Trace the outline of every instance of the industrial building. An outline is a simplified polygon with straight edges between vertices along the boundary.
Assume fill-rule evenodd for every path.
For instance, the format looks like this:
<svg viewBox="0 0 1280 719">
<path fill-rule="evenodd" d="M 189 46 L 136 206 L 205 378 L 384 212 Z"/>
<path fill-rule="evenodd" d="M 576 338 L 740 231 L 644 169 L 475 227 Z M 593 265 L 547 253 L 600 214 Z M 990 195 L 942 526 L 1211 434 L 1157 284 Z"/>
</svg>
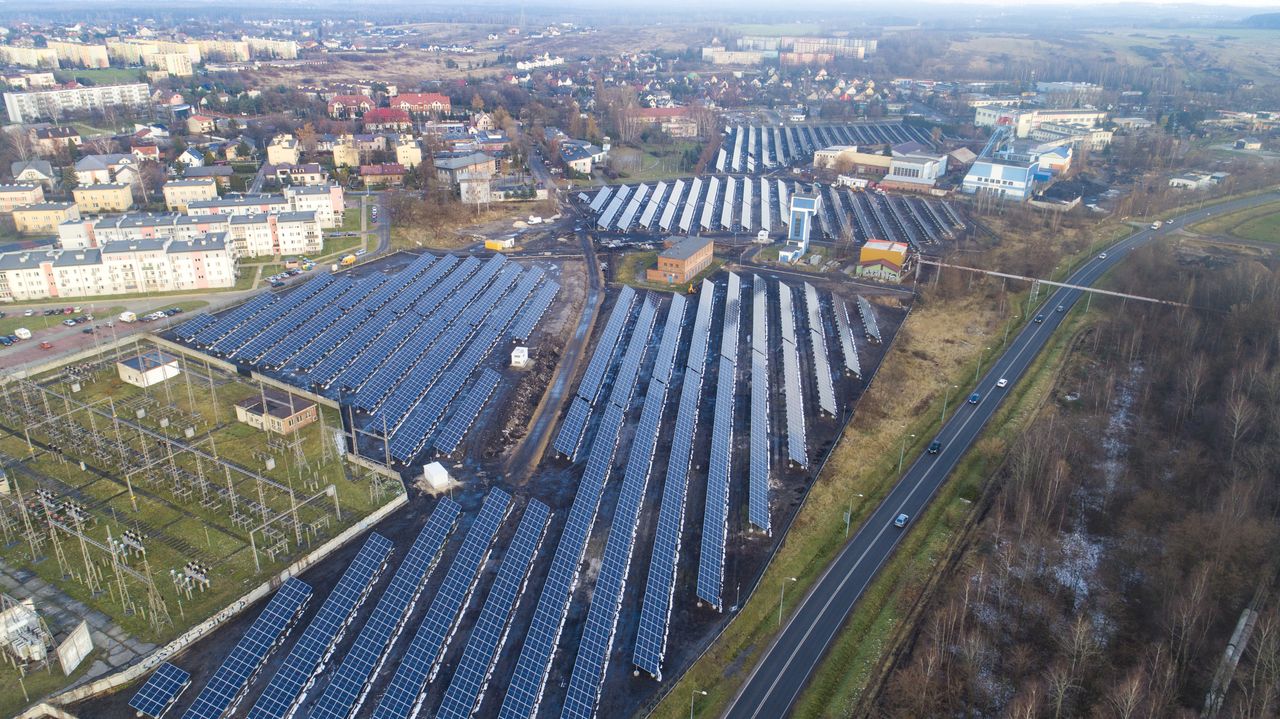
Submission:
<svg viewBox="0 0 1280 719">
<path fill-rule="evenodd" d="M 910 258 L 909 247 L 906 243 L 883 240 L 871 240 L 864 244 L 860 251 L 856 274 L 858 276 L 890 282 L 899 282 L 907 271 Z"/>
<path fill-rule="evenodd" d="M 818 214 L 820 207 L 820 199 L 818 194 L 796 193 L 791 196 L 789 230 L 788 236 L 784 248 L 779 253 L 779 263 L 790 264 L 797 261 L 808 252 L 814 216 Z"/>
<path fill-rule="evenodd" d="M 676 241 L 658 255 L 656 268 L 649 268 L 646 273 L 647 280 L 651 282 L 664 282 L 668 284 L 685 283 L 691 282 L 696 276 L 710 266 L 714 256 L 714 242 L 708 238 L 690 237 Z"/>
<path fill-rule="evenodd" d="M 284 435 L 290 434 L 318 420 L 318 409 L 316 403 L 287 392 L 273 389 L 264 389 L 260 395 L 241 400 L 234 405 L 237 420 L 258 429 Z"/>
<path fill-rule="evenodd" d="M 121 360 L 116 365 L 119 378 L 125 382 L 139 387 L 146 388 L 177 376 L 181 373 L 179 357 L 156 349 L 151 349 Z"/>
</svg>

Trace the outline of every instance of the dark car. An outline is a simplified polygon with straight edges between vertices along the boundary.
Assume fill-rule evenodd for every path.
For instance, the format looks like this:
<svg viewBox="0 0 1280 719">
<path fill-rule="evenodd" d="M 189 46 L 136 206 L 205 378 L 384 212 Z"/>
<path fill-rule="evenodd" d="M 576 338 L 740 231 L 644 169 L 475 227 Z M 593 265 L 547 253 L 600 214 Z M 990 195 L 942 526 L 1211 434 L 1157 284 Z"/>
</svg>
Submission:
<svg viewBox="0 0 1280 719">
<path fill-rule="evenodd" d="M 1044 315 L 1043 314 L 1039 314 L 1034 318 L 1034 322 L 1037 323 L 1043 323 L 1044 319 Z"/>
<path fill-rule="evenodd" d="M 183 308 L 179 307 L 174 307 L 167 311 L 171 314 L 180 314 L 184 312 Z"/>
<path fill-rule="evenodd" d="M 94 327 L 87 327 L 83 329 L 82 328 L 82 333 L 88 334 L 92 334 L 94 333 L 96 328 Z"/>
<path fill-rule="evenodd" d="M 981 398 L 980 393 L 975 392 L 969 396 L 968 401 L 969 404 L 974 404 L 974 405 L 978 404 Z"/>
<path fill-rule="evenodd" d="M 277 279 L 276 281 L 271 282 L 271 287 L 277 288 L 284 287 L 286 283 Z"/>
<path fill-rule="evenodd" d="M 937 440 L 933 440 L 929 445 L 927 450 L 929 454 L 938 454 L 942 447 L 942 443 Z"/>
<path fill-rule="evenodd" d="M 7 347 L 11 346 L 14 343 L 7 337 L 0 337 L 0 345 Z"/>
</svg>

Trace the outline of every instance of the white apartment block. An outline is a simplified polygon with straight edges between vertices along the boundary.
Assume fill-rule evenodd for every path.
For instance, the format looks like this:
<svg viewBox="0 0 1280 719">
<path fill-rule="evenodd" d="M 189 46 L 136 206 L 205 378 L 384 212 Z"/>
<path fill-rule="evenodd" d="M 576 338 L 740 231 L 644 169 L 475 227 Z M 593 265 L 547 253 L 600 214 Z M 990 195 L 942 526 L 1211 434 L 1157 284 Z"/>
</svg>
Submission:
<svg viewBox="0 0 1280 719">
<path fill-rule="evenodd" d="M 68 114 L 81 113 L 112 108 L 143 109 L 149 105 L 149 86 L 144 82 L 130 84 L 94 86 L 60 89 L 4 93 L 5 109 L 12 123 L 26 123 L 41 119 L 60 119 Z"/>
<path fill-rule="evenodd" d="M 248 215 L 231 217 L 229 235 L 232 253 L 238 257 L 279 256 L 293 256 L 314 254 L 323 248 L 323 235 L 313 212 L 285 212 L 271 215 Z"/>
<path fill-rule="evenodd" d="M 195 216 L 171 214 L 131 213 L 63 222 L 58 228 L 59 242 L 66 249 L 87 249 L 104 247 L 113 243 L 152 240 L 193 240 L 212 235 L 222 234 L 228 238 L 228 250 L 234 258 L 287 255 L 304 255 L 320 251 L 323 246 L 323 234 L 314 212 L 281 212 L 274 214 L 261 213 L 233 216 L 222 214 Z"/>
<path fill-rule="evenodd" d="M 326 185 L 300 185 L 286 186 L 283 191 L 290 204 L 291 210 L 295 212 L 314 212 L 318 224 L 323 228 L 332 228 L 341 225 L 345 204 L 343 188 L 335 183 Z"/>
<path fill-rule="evenodd" d="M 324 230 L 338 226 L 341 222 L 344 200 L 343 189 L 337 185 L 312 185 L 308 186 L 286 186 L 283 195 L 231 195 L 227 197 L 188 202 L 187 213 L 195 217 L 218 215 L 242 216 L 251 215 L 308 212 L 314 213 L 316 222 Z"/>
<path fill-rule="evenodd" d="M 75 66 L 89 68 L 109 68 L 109 58 L 106 46 L 65 41 L 49 40 L 46 46 L 55 52 L 61 67 Z"/>
<path fill-rule="evenodd" d="M 225 234 L 217 233 L 190 240 L 148 239 L 112 243 L 100 248 L 27 251 L 0 254 L 0 299 L 15 301 L 65 297 L 93 297 L 139 292 L 191 291 L 229 287 L 235 284 L 236 262 L 229 250 Z"/>
</svg>

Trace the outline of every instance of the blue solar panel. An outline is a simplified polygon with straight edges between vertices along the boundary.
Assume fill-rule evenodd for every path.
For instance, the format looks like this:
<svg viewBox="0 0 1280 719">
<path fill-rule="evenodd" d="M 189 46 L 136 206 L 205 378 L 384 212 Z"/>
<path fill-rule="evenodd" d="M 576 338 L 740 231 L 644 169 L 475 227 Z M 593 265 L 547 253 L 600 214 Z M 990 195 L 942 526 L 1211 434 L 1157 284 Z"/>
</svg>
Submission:
<svg viewBox="0 0 1280 719">
<path fill-rule="evenodd" d="M 753 319 L 750 388 L 751 392 L 749 471 L 749 521 L 767 534 L 771 532 L 769 492 L 770 460 L 769 429 L 769 396 L 770 374 L 768 324 L 768 305 L 767 282 L 756 274 L 752 279 L 753 295 Z"/>
<path fill-rule="evenodd" d="M 460 510 L 459 505 L 447 498 L 441 498 L 393 577 L 311 714 L 311 719 L 349 719 L 358 713 L 368 693 L 371 681 L 388 658 L 387 650 L 402 629 L 414 602 L 422 590 L 428 576 L 441 554 L 445 541 L 455 526 Z"/>
<path fill-rule="evenodd" d="M 881 343 L 881 334 L 878 326 L 878 322 L 874 313 L 871 303 L 859 294 L 856 298 L 859 315 L 863 324 L 865 333 L 868 339 L 877 344 Z"/>
<path fill-rule="evenodd" d="M 129 706 L 138 712 L 154 719 L 160 719 L 190 683 L 190 676 L 188 672 L 168 662 L 161 664 L 134 696 L 129 700 Z"/>
<path fill-rule="evenodd" d="M 336 306 L 329 306 L 318 311 L 313 318 L 302 326 L 291 330 L 265 354 L 257 360 L 260 365 L 270 368 L 278 368 L 301 351 L 319 335 L 328 329 L 342 318 L 343 310 Z"/>
<path fill-rule="evenodd" d="M 210 345 L 210 349 L 221 354 L 231 354 L 255 337 L 281 317 L 335 281 L 335 276 L 326 274 L 312 278 L 300 286 L 277 298 L 274 302 Z"/>
<path fill-rule="evenodd" d="M 374 532 L 368 538 L 282 664 L 247 716 L 251 719 L 282 719 L 291 716 L 304 699 L 313 679 L 320 672 L 346 628 L 367 596 L 385 565 L 393 547 L 393 542 Z"/>
<path fill-rule="evenodd" d="M 636 534 L 659 437 L 669 381 L 683 321 L 684 297 L 675 295 L 669 312 L 653 374 L 647 390 L 639 424 L 629 453 L 619 498 L 605 548 L 599 576 L 593 591 L 589 610 L 561 717 L 588 719 L 594 715 L 615 635 L 634 547 Z"/>
<path fill-rule="evenodd" d="M 464 396 L 461 405 L 433 442 L 438 451 L 445 454 L 450 454 L 455 451 L 465 435 L 493 393 L 501 379 L 501 375 L 493 370 L 485 368 Z"/>
<path fill-rule="evenodd" d="M 612 469 L 619 437 L 634 390 L 640 360 L 630 358 L 643 355 L 652 329 L 655 307 L 647 301 L 626 350 L 624 365 L 613 385 L 600 427 L 592 443 L 590 454 L 551 565 L 499 716 L 503 719 L 532 718 L 537 712 L 555 648 L 566 618 L 572 590 L 577 578 L 605 484 Z"/>
<path fill-rule="evenodd" d="M 689 358 L 683 381 L 675 430 L 671 435 L 667 469 L 644 596 L 634 655 L 634 663 L 655 678 L 661 679 L 661 664 L 665 651 L 684 521 L 688 473 L 697 426 L 710 324 L 715 294 L 704 281 L 691 335 Z"/>
<path fill-rule="evenodd" d="M 814 374 L 817 386 L 820 408 L 832 417 L 836 415 L 836 402 L 825 334 L 824 324 L 821 317 L 821 309 L 818 296 L 812 285 L 805 282 L 805 294 L 812 355 L 814 363 Z"/>
<path fill-rule="evenodd" d="M 328 306 L 336 304 L 339 298 L 351 289 L 352 284 L 346 277 L 328 285 L 311 297 L 275 317 L 257 336 L 229 354 L 234 360 L 254 362 L 259 360 L 284 338 L 305 324 L 316 321 L 318 312 Z"/>
<path fill-rule="evenodd" d="M 254 297 L 245 303 L 227 311 L 217 317 L 216 322 L 197 332 L 192 339 L 192 343 L 205 348 L 272 303 L 277 296 L 270 293 L 262 293 Z"/>
<path fill-rule="evenodd" d="M 559 452 L 572 460 L 576 460 L 586 429 L 586 425 L 590 415 L 591 405 L 581 397 L 575 396 L 555 441 L 553 447 Z"/>
<path fill-rule="evenodd" d="M 859 357 L 851 327 L 847 305 L 833 298 L 833 309 L 840 337 L 845 366 L 847 371 L 860 378 L 862 374 Z"/>
<path fill-rule="evenodd" d="M 200 314 L 185 322 L 177 327 L 172 331 L 179 340 L 188 341 L 194 337 L 200 330 L 204 329 L 217 322 L 217 320 L 213 315 L 205 314 Z"/>
<path fill-rule="evenodd" d="M 592 403 L 596 401 L 607 371 L 612 362 L 614 354 L 629 319 L 635 298 L 635 291 L 627 285 L 620 293 L 614 307 L 598 342 L 596 349 L 580 382 L 577 394 Z"/>
<path fill-rule="evenodd" d="M 728 507 L 733 449 L 733 433 L 738 345 L 741 307 L 741 291 L 740 282 L 736 273 L 730 273 L 728 285 L 722 342 L 707 477 L 706 497 L 697 585 L 697 596 L 719 610 L 723 608 L 721 597 L 727 529 Z"/>
<path fill-rule="evenodd" d="M 444 580 L 412 641 L 400 661 L 398 669 L 373 714 L 374 719 L 408 719 L 417 714 L 426 695 L 425 689 L 427 682 L 434 679 L 447 645 L 450 632 L 467 602 L 490 551 L 496 535 L 510 508 L 510 495 L 497 488 L 490 490 L 476 519 L 452 562 Z"/>
<path fill-rule="evenodd" d="M 535 297 L 531 300 L 527 309 L 512 327 L 509 334 L 515 339 L 524 340 L 529 338 L 536 326 L 552 303 L 560 288 L 558 284 L 549 280 L 539 288 Z"/>
<path fill-rule="evenodd" d="M 784 396 L 787 431 L 786 440 L 789 459 L 800 467 L 807 467 L 806 429 L 805 425 L 804 402 L 800 382 L 800 363 L 795 334 L 795 324 L 791 290 L 788 285 L 780 283 L 779 290 L 784 378 Z"/>
<path fill-rule="evenodd" d="M 251 678 L 260 670 L 268 655 L 283 638 L 311 596 L 311 587 L 292 576 L 284 582 L 220 666 L 184 715 L 185 719 L 217 719 L 227 712 L 232 711 Z"/>
<path fill-rule="evenodd" d="M 516 534 L 502 559 L 498 574 L 469 637 L 461 659 L 453 674 L 436 717 L 440 719 L 468 719 L 477 709 L 510 627 L 517 603 L 523 590 L 544 535 L 550 512 L 542 502 L 531 500 L 525 510 Z"/>
</svg>

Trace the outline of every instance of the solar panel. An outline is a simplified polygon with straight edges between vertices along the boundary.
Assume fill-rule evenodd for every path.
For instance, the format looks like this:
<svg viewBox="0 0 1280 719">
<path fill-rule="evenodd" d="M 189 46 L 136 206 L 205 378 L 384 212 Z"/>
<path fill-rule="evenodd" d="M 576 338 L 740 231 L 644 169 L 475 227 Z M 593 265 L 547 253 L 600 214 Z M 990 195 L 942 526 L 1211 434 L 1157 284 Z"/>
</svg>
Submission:
<svg viewBox="0 0 1280 719">
<path fill-rule="evenodd" d="M 603 491 L 614 461 L 619 437 L 633 393 L 640 360 L 648 343 L 655 312 L 654 304 L 647 300 L 625 352 L 626 358 L 612 389 L 599 428 L 592 443 L 589 456 L 536 609 L 499 715 L 502 719 L 531 718 L 536 715 L 556 645 L 560 636 Z"/>
<path fill-rule="evenodd" d="M 369 691 L 372 678 L 378 673 L 388 657 L 387 649 L 400 633 L 412 607 L 442 551 L 445 541 L 453 529 L 461 509 L 453 500 L 446 497 L 440 499 L 354 642 L 312 712 L 311 719 L 349 719 L 358 713 Z"/>
<path fill-rule="evenodd" d="M 597 227 L 602 230 L 608 230 L 620 211 L 622 210 L 632 188 L 628 186 L 620 186 L 613 198 L 608 204 L 605 209 L 600 215 L 597 223 Z"/>
<path fill-rule="evenodd" d="M 715 202 L 719 194 L 720 181 L 718 177 L 712 176 L 708 182 L 708 187 L 700 219 L 700 225 L 703 229 L 708 230 L 712 228 L 714 220 L 713 216 L 715 208 Z"/>
<path fill-rule="evenodd" d="M 768 297 L 766 280 L 755 274 L 752 281 L 753 297 L 752 321 L 753 319 L 750 387 L 751 393 L 749 471 L 749 521 L 766 534 L 771 533 L 769 491 L 770 462 L 769 429 L 769 377 Z"/>
<path fill-rule="evenodd" d="M 620 231 L 627 231 L 649 193 L 650 189 L 648 185 L 642 183 L 636 189 L 630 201 L 618 221 L 617 228 Z"/>
<path fill-rule="evenodd" d="M 223 354 L 230 354 L 255 337 L 279 318 L 311 297 L 322 289 L 335 281 L 334 276 L 325 274 L 315 277 L 280 297 L 265 309 L 255 314 L 233 330 L 208 346 L 210 350 Z"/>
<path fill-rule="evenodd" d="M 870 302 L 866 300 L 863 296 L 859 295 L 856 299 L 860 318 L 863 324 L 865 333 L 868 339 L 877 344 L 881 343 L 881 335 L 876 317 L 874 311 Z"/>
<path fill-rule="evenodd" d="M 412 641 L 399 661 L 398 668 L 372 716 L 376 719 L 408 719 L 417 715 L 427 694 L 425 690 L 427 682 L 434 679 L 447 644 L 450 632 L 466 604 L 489 553 L 494 539 L 509 510 L 511 496 L 497 488 L 490 490 L 476 519 L 467 534 Z"/>
<path fill-rule="evenodd" d="M 824 326 L 821 315 L 821 308 L 817 293 L 811 284 L 806 282 L 804 286 L 810 337 L 810 345 L 813 357 L 814 375 L 816 379 L 820 409 L 830 415 L 835 416 L 837 410 Z"/>
<path fill-rule="evenodd" d="M 655 188 L 642 213 L 639 221 L 639 225 L 647 229 L 651 228 L 654 219 L 658 208 L 662 202 L 669 188 L 666 182 L 660 181 Z"/>
<path fill-rule="evenodd" d="M 659 219 L 659 229 L 664 232 L 669 231 L 673 221 L 684 200 L 684 194 L 686 185 L 684 180 L 681 179 L 676 181 L 669 197 Z"/>
<path fill-rule="evenodd" d="M 613 188 L 609 186 L 603 186 L 592 201 L 589 206 L 592 211 L 600 211 L 601 209 L 608 200 L 613 190 Z"/>
<path fill-rule="evenodd" d="M 501 379 L 501 374 L 487 368 L 482 370 L 480 376 L 474 381 L 464 397 L 461 405 L 433 442 L 437 450 L 445 454 L 453 453 L 493 393 Z"/>
<path fill-rule="evenodd" d="M 541 286 L 523 314 L 513 325 L 509 333 L 513 339 L 526 340 L 530 338 L 534 329 L 550 306 L 559 291 L 560 286 L 553 281 L 548 280 Z"/>
<path fill-rule="evenodd" d="M 738 343 L 741 306 L 741 289 L 738 274 L 730 272 L 729 277 L 722 340 L 707 478 L 707 484 L 697 584 L 697 596 L 719 610 L 723 608 L 721 599 L 728 514 L 729 484 L 732 467 L 732 453 Z"/>
<path fill-rule="evenodd" d="M 164 715 L 190 683 L 190 676 L 188 672 L 168 662 L 163 662 L 129 701 L 129 706 L 138 712 L 154 719 L 159 719 Z"/>
<path fill-rule="evenodd" d="M 755 225 L 753 218 L 754 208 L 753 202 L 754 188 L 755 186 L 753 178 L 744 178 L 742 184 L 742 201 L 740 219 L 741 225 L 744 231 L 751 231 Z"/>
<path fill-rule="evenodd" d="M 619 498 L 605 548 L 599 575 L 593 591 L 589 610 L 562 713 L 563 717 L 588 719 L 594 715 L 610 652 L 613 645 L 642 508 L 660 432 L 669 381 L 683 321 L 684 304 L 682 295 L 674 295 L 659 352 L 647 391 L 640 419 L 628 458 Z"/>
<path fill-rule="evenodd" d="M 735 204 L 737 188 L 737 179 L 732 176 L 725 178 L 725 190 L 722 205 L 720 219 L 720 224 L 723 229 L 727 231 L 733 231 L 733 211 Z"/>
<path fill-rule="evenodd" d="M 697 204 L 702 191 L 702 178 L 694 178 L 691 189 L 686 199 L 683 211 L 679 223 L 679 230 L 684 233 L 688 233 L 690 230 Z"/>
<path fill-rule="evenodd" d="M 795 323 L 791 289 L 787 284 L 779 283 L 780 314 L 782 331 L 782 347 L 784 378 L 784 393 L 787 431 L 786 440 L 789 459 L 801 467 L 807 467 L 807 454 L 805 428 L 804 404 L 800 381 L 800 360 L 795 338 Z"/>
<path fill-rule="evenodd" d="M 197 332 L 192 339 L 192 343 L 201 346 L 208 346 L 212 343 L 226 334 L 246 320 L 269 305 L 276 299 L 276 295 L 269 293 L 261 293 L 243 304 L 229 310 L 218 316 L 216 322 Z"/>
<path fill-rule="evenodd" d="M 238 361 L 256 362 L 269 352 L 273 347 L 290 333 L 308 322 L 316 320 L 317 313 L 327 306 L 336 303 L 337 299 L 350 289 L 352 284 L 346 277 L 328 285 L 311 297 L 276 316 L 262 330 L 259 334 L 232 352 L 228 352 L 228 356 Z"/>
<path fill-rule="evenodd" d="M 591 407 L 587 402 L 580 397 L 575 396 L 555 441 L 553 445 L 556 451 L 572 460 L 577 456 L 585 433 L 587 420 L 589 419 Z"/>
<path fill-rule="evenodd" d="M 630 316 L 636 295 L 634 289 L 628 286 L 621 291 L 599 340 L 596 349 L 580 382 L 577 394 L 593 404 L 599 395 L 603 381 Z"/>
<path fill-rule="evenodd" d="M 502 558 L 498 573 L 468 640 L 436 715 L 437 719 L 466 719 L 477 711 L 483 693 L 499 657 L 499 651 L 504 643 L 519 599 L 523 591 L 544 535 L 550 514 L 549 508 L 536 500 L 529 500 L 515 535 Z"/>
<path fill-rule="evenodd" d="M 847 306 L 833 297 L 832 301 L 834 313 L 839 334 L 846 370 L 858 377 L 862 376 L 859 357 L 849 321 Z"/>
<path fill-rule="evenodd" d="M 690 340 L 690 352 L 682 386 L 675 430 L 671 435 L 667 469 L 644 596 L 634 655 L 634 663 L 657 679 L 661 680 L 661 662 L 665 653 L 667 633 L 674 594 L 687 491 L 687 475 L 692 457 L 692 449 L 697 427 L 707 344 L 709 340 L 709 324 L 713 309 L 715 294 L 704 280 Z"/>
<path fill-rule="evenodd" d="M 175 328 L 172 333 L 179 339 L 185 341 L 190 341 L 200 330 L 204 329 L 217 322 L 217 320 L 213 315 L 205 314 L 199 314 Z"/>
<path fill-rule="evenodd" d="M 344 573 L 248 714 L 248 719 L 281 719 L 292 716 L 305 697 L 312 681 L 321 671 L 359 607 L 365 600 L 385 565 L 393 547 L 392 542 L 379 534 L 372 532 Z"/>
<path fill-rule="evenodd" d="M 185 719 L 217 719 L 227 712 L 232 711 L 252 677 L 260 670 L 268 655 L 283 638 L 311 596 L 311 587 L 295 577 L 290 577 L 282 584 L 250 627 L 224 660 L 184 715 Z"/>
</svg>

